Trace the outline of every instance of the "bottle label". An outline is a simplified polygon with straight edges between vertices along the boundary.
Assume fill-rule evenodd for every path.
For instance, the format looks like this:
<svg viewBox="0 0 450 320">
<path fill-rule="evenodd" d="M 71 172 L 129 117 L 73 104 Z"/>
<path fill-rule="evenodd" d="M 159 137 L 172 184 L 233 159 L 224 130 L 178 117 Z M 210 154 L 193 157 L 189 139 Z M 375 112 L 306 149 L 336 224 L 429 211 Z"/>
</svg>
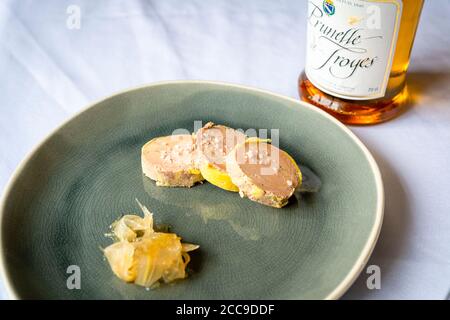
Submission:
<svg viewBox="0 0 450 320">
<path fill-rule="evenodd" d="M 385 95 L 396 46 L 402 11 L 402 0 L 310 0 L 308 10 L 307 45 L 307 56 L 305 72 L 309 80 L 319 89 L 331 95 L 350 100 L 367 100 L 379 98 Z"/>
</svg>

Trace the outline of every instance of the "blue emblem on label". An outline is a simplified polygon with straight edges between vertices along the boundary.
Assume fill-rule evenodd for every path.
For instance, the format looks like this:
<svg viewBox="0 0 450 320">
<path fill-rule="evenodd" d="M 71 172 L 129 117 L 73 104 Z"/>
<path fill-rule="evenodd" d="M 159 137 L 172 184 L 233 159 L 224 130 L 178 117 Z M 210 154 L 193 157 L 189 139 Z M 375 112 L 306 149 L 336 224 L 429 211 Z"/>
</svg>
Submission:
<svg viewBox="0 0 450 320">
<path fill-rule="evenodd" d="M 330 16 L 334 15 L 335 11 L 335 6 L 332 0 L 325 0 L 323 3 L 323 8 L 325 12 L 328 16 Z"/>
</svg>

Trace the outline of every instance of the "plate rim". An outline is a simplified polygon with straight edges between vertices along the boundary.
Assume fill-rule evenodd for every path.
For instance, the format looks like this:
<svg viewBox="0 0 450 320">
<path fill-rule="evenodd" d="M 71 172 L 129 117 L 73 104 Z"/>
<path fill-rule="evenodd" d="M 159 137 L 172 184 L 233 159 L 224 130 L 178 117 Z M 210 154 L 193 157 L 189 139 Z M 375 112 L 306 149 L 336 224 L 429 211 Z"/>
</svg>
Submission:
<svg viewBox="0 0 450 320">
<path fill-rule="evenodd" d="M 170 85 L 188 84 L 213 85 L 221 87 L 230 87 L 268 95 L 300 105 L 318 114 L 323 117 L 327 118 L 351 138 L 363 153 L 370 166 L 372 172 L 374 176 L 377 193 L 377 201 L 375 219 L 367 240 L 357 259 L 346 275 L 341 281 L 323 300 L 335 300 L 340 298 L 350 287 L 356 280 L 367 263 L 375 247 L 380 234 L 384 215 L 385 198 L 384 189 L 381 173 L 379 167 L 370 151 L 356 135 L 346 126 L 338 120 L 326 112 L 306 102 L 264 89 L 254 87 L 240 84 L 220 81 L 200 80 L 172 80 L 170 81 L 159 81 L 131 87 L 123 90 L 117 91 L 107 96 L 96 100 L 82 108 L 53 129 L 39 142 L 33 147 L 19 163 L 13 172 L 8 181 L 0 198 L 0 276 L 7 295 L 6 299 L 16 300 L 20 299 L 19 295 L 14 288 L 10 279 L 7 275 L 3 249 L 3 219 L 6 203 L 12 188 L 20 173 L 28 162 L 43 145 L 61 129 L 67 124 L 96 105 L 119 95 L 146 88 Z"/>
</svg>

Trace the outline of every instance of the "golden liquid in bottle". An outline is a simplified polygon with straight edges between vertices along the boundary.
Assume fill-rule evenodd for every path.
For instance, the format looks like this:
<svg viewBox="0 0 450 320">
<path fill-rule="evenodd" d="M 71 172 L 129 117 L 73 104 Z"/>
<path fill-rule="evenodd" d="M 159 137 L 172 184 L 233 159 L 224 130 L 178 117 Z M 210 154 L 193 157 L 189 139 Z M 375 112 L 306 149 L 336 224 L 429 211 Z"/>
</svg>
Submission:
<svg viewBox="0 0 450 320">
<path fill-rule="evenodd" d="M 383 98 L 372 100 L 348 100 L 335 97 L 324 92 L 315 87 L 308 79 L 304 72 L 300 75 L 299 82 L 299 90 L 301 99 L 314 105 L 326 111 L 345 123 L 350 124 L 374 124 L 388 120 L 396 116 L 402 112 L 409 101 L 408 89 L 406 85 L 406 74 L 409 64 L 411 52 L 424 0 L 403 0 L 403 8 L 397 44 L 386 92 Z"/>
</svg>

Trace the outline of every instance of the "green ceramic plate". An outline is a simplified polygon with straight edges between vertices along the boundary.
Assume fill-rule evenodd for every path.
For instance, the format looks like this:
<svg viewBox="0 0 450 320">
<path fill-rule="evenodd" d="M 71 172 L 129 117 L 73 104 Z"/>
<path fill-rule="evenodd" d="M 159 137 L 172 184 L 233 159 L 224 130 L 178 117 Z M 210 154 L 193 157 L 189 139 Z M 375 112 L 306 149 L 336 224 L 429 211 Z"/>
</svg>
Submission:
<svg viewBox="0 0 450 320">
<path fill-rule="evenodd" d="M 160 83 L 123 92 L 96 103 L 66 123 L 35 149 L 16 171 L 1 203 L 1 270 L 11 298 L 93 299 L 331 299 L 340 297 L 360 273 L 373 249 L 382 223 L 383 207 L 383 190 L 379 170 L 371 155 L 359 140 L 344 126 L 323 112 L 306 104 L 268 92 L 234 85 L 195 81 Z M 281 147 L 318 174 L 323 184 L 319 193 L 302 196 L 281 210 L 263 206 L 217 188 L 208 183 L 189 189 L 157 187 L 141 175 L 140 147 L 153 137 L 171 134 L 175 128 L 194 129 L 194 120 L 212 121 L 238 128 L 279 129 Z M 201 249 L 192 254 L 191 273 L 188 279 L 150 291 L 121 281 L 113 275 L 100 250 L 112 242 L 104 236 L 110 223 L 124 213 L 139 212 L 135 197 L 154 212 L 157 223 L 168 224 L 188 242 L 200 244 Z M 79 266 L 81 274 L 81 289 L 67 289 L 68 267 L 72 265 Z"/>
</svg>

